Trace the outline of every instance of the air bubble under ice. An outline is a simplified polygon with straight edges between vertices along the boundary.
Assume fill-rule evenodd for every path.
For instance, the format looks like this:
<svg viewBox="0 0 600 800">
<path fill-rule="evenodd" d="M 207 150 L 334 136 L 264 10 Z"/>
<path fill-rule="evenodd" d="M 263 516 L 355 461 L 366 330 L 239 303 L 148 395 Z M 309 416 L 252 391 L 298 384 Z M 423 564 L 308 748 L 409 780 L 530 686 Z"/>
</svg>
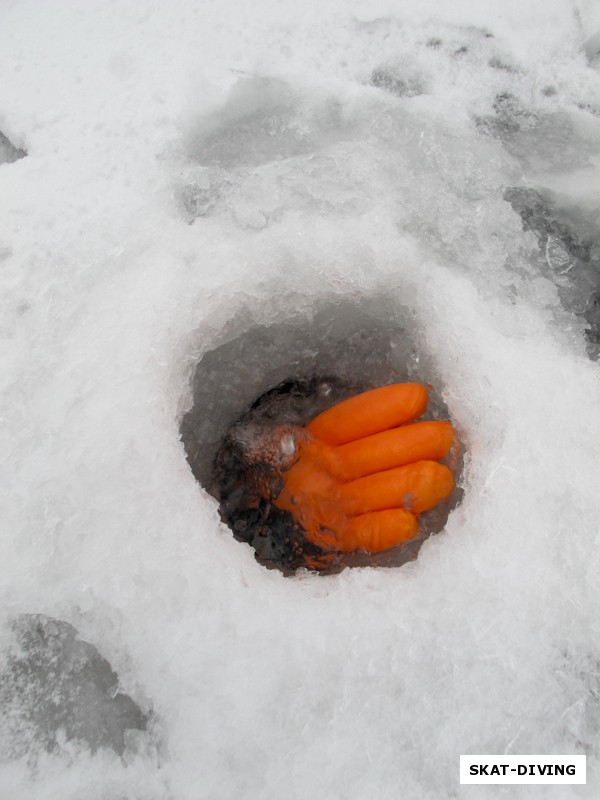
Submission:
<svg viewBox="0 0 600 800">
<path fill-rule="evenodd" d="M 468 794 L 458 784 L 459 753 L 587 753 L 588 787 L 546 787 L 545 798 L 595 797 L 598 792 L 599 536 L 600 390 L 594 340 L 598 311 L 586 295 L 597 291 L 599 124 L 598 8 L 593 0 L 535 0 L 523 2 L 400 0 L 212 4 L 190 0 L 167 5 L 16 1 L 0 10 L 0 130 L 26 158 L 0 158 L 0 264 L 2 271 L 0 668 L 9 660 L 15 620 L 34 614 L 71 626 L 110 666 L 115 696 L 131 698 L 130 716 L 111 713 L 111 739 L 97 747 L 55 721 L 52 753 L 40 745 L 26 690 L 14 708 L 31 749 L 0 764 L 0 795 L 47 800 L 197 800 L 201 798 L 455 798 Z M 216 500 L 197 484 L 180 439 L 180 424 L 193 405 L 193 374 L 202 357 L 251 329 L 310 321 L 326 304 L 371 303 L 381 295 L 392 308 L 410 309 L 410 332 L 466 445 L 462 501 L 412 562 L 395 569 L 359 568 L 324 577 L 267 571 L 221 521 Z M 136 708 L 153 711 L 153 726 L 129 728 Z M 532 791 L 505 788 L 506 797 L 534 797 Z"/>
</svg>

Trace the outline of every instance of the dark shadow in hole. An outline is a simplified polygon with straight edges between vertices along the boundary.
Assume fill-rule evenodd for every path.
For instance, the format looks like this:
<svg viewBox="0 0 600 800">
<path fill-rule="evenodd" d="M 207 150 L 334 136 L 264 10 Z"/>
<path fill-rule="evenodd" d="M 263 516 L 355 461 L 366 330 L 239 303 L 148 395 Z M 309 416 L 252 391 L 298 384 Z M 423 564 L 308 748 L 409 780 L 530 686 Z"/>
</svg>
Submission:
<svg viewBox="0 0 600 800">
<path fill-rule="evenodd" d="M 447 501 L 421 517 L 423 537 L 380 554 L 326 554 L 307 541 L 292 517 L 261 498 L 256 488 L 260 475 L 249 469 L 242 445 L 247 429 L 283 423 L 303 426 L 323 410 L 348 397 L 374 387 L 404 381 L 427 382 L 432 373 L 426 355 L 417 353 L 410 330 L 415 327 L 409 313 L 395 318 L 381 297 L 373 306 L 343 303 L 322 308 L 311 317 L 268 326 L 256 326 L 204 355 L 197 367 L 193 384 L 193 406 L 181 422 L 181 436 L 192 471 L 200 484 L 219 500 L 221 516 L 231 528 L 235 537 L 254 546 L 259 562 L 291 575 L 299 566 L 324 572 L 337 572 L 347 566 L 397 566 L 415 558 L 425 538 L 443 528 L 450 510 L 460 501 L 462 493 L 459 487 Z M 430 400 L 425 419 L 449 419 L 449 412 L 436 390 L 429 387 Z M 459 479 L 463 462 L 456 467 Z"/>
<path fill-rule="evenodd" d="M 13 636 L 0 676 L 0 706 L 3 710 L 3 719 L 0 725 L 0 754 L 6 758 L 17 758 L 41 748 L 51 752 L 58 750 L 62 739 L 84 743 L 93 753 L 100 748 L 110 748 L 120 755 L 126 750 L 127 730 L 146 730 L 151 717 L 127 695 L 119 691 L 118 676 L 93 645 L 79 638 L 77 631 L 68 623 L 40 614 L 25 614 L 18 617 L 11 626 Z"/>
</svg>

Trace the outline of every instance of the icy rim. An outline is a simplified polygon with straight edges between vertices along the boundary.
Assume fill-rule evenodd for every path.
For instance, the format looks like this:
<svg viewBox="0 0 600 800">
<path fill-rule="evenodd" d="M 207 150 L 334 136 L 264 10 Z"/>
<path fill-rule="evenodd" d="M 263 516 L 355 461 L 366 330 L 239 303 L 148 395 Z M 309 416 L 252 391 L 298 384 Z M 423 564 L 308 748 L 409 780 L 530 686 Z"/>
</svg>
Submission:
<svg viewBox="0 0 600 800">
<path fill-rule="evenodd" d="M 160 720 L 159 727 L 129 738 L 123 757 L 103 747 L 92 757 L 81 740 L 64 741 L 60 752 L 4 761 L 0 773 L 1 793 L 15 797 L 90 798 L 457 798 L 459 753 L 588 753 L 588 787 L 546 787 L 544 798 L 598 795 L 599 529 L 600 404 L 594 333 L 598 271 L 599 11 L 594 2 L 490 0 L 318 3 L 314 8 L 287 3 L 156 3 L 5 2 L 0 13 L 0 255 L 3 283 L 1 658 L 4 666 L 12 622 L 23 614 L 41 614 L 72 624 L 119 676 L 121 691 Z M 414 563 L 397 570 L 356 570 L 332 577 L 285 579 L 256 565 L 250 549 L 233 540 L 187 467 L 177 428 L 191 401 L 190 376 L 201 354 L 240 333 L 230 321 L 243 311 L 252 325 L 282 322 L 292 314 L 310 316 L 320 301 L 382 294 L 414 311 L 414 330 L 443 385 L 444 399 L 469 442 L 464 501 Z M 519 798 L 540 794 L 519 786 Z"/>
</svg>

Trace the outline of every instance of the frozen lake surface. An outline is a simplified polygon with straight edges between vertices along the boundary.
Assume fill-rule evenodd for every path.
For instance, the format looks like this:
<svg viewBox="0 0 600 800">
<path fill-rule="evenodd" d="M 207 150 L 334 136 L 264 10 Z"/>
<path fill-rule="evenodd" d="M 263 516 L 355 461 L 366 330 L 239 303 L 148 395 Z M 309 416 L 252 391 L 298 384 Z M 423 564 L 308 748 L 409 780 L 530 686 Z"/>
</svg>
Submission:
<svg viewBox="0 0 600 800">
<path fill-rule="evenodd" d="M 504 787 L 503 798 L 593 798 L 600 789 L 600 371 L 600 8 L 594 0 L 455 0 L 393 0 L 258 3 L 181 0 L 174 4 L 13 0 L 0 8 L 0 263 L 2 274 L 0 597 L 0 797 L 42 800 L 223 800 L 236 798 L 352 800 L 441 800 L 475 796 L 458 785 L 459 753 L 587 753 L 588 786 Z M 406 329 L 409 374 L 434 385 L 466 445 L 461 499 L 443 530 L 424 544 L 417 560 L 397 568 L 354 568 L 329 576 L 266 570 L 220 520 L 216 501 L 199 486 L 186 459 L 179 426 L 192 405 L 193 370 L 206 353 L 264 328 L 289 331 L 243 381 L 224 370 L 206 417 L 221 424 L 286 375 L 288 364 L 311 364 L 310 348 L 298 354 L 295 340 L 330 308 L 333 323 L 348 319 L 348 308 L 360 308 L 387 329 Z M 356 364 L 354 330 L 339 361 Z M 500 796 L 492 787 L 478 787 L 478 799 Z"/>
</svg>

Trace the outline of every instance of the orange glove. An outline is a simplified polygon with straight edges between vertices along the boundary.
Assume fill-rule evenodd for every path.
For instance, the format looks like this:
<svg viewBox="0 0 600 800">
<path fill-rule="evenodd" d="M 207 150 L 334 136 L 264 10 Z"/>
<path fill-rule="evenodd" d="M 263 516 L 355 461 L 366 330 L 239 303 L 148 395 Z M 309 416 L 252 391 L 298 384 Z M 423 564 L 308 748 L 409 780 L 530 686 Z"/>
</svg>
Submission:
<svg viewBox="0 0 600 800">
<path fill-rule="evenodd" d="M 451 470 L 436 462 L 446 456 L 454 440 L 454 429 L 449 421 L 426 421 L 405 425 L 425 412 L 427 401 L 427 390 L 419 384 L 406 383 L 387 386 L 368 391 L 339 403 L 316 417 L 300 433 L 279 429 L 278 436 L 282 449 L 295 455 L 292 464 L 279 474 L 284 486 L 273 500 L 275 506 L 292 514 L 312 543 L 325 550 L 381 552 L 416 536 L 418 529 L 417 516 L 453 493 L 454 482 Z"/>
</svg>

